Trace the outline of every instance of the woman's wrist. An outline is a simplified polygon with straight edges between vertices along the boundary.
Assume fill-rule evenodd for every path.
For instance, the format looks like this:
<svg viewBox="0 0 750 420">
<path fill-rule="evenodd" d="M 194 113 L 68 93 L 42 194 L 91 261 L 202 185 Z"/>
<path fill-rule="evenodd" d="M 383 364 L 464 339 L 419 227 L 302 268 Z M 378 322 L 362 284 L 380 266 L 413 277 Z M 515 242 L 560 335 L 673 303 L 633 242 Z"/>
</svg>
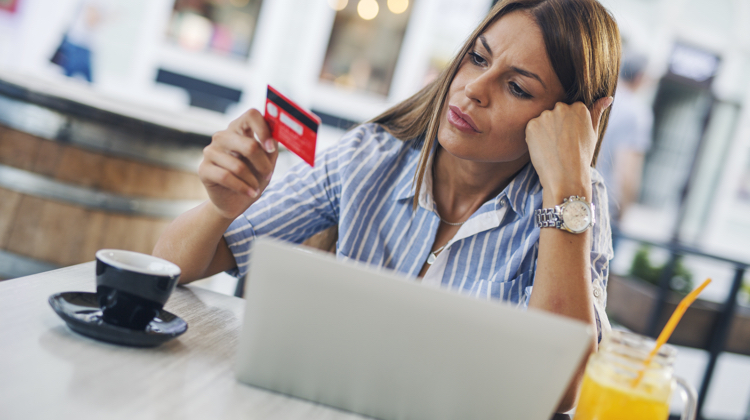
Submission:
<svg viewBox="0 0 750 420">
<path fill-rule="evenodd" d="M 543 207 L 546 208 L 560 205 L 564 199 L 573 196 L 585 197 L 586 201 L 591 202 L 592 198 L 592 186 L 590 181 L 582 180 L 583 181 L 562 183 L 543 188 Z"/>
<path fill-rule="evenodd" d="M 211 200 L 207 200 L 203 205 L 202 211 L 201 211 L 206 219 L 204 219 L 207 224 L 211 226 L 219 226 L 226 230 L 229 226 L 237 217 L 228 217 L 219 209 L 215 205 Z"/>
</svg>

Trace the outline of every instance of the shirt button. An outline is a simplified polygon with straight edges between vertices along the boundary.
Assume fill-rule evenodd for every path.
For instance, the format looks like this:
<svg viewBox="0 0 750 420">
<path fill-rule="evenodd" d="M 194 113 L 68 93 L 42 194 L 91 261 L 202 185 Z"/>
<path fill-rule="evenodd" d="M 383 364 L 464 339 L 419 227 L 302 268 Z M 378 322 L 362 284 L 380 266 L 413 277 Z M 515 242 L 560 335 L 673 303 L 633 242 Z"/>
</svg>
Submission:
<svg viewBox="0 0 750 420">
<path fill-rule="evenodd" d="M 597 286 L 595 286 L 593 290 L 593 293 L 594 297 L 598 298 L 600 297 L 602 293 L 600 288 Z"/>
</svg>

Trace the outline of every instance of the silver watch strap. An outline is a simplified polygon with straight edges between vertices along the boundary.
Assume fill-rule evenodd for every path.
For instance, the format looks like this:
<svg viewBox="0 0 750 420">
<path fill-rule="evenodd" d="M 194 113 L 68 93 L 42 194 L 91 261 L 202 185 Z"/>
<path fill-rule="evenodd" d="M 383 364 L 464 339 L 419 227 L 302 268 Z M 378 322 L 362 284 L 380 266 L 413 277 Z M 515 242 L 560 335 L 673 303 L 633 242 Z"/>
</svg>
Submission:
<svg viewBox="0 0 750 420">
<path fill-rule="evenodd" d="M 560 207 L 556 206 L 552 208 L 537 209 L 535 212 L 535 223 L 537 227 L 544 228 L 550 227 L 559 228 L 561 221 L 559 214 L 559 208 Z"/>
</svg>

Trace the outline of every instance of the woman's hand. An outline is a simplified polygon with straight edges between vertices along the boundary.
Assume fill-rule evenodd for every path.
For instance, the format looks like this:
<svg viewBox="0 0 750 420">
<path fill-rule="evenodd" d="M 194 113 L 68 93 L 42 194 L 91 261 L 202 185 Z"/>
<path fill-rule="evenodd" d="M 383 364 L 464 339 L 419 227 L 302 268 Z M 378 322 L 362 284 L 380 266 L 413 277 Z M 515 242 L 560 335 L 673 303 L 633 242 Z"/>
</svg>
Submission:
<svg viewBox="0 0 750 420">
<path fill-rule="evenodd" d="M 530 158 L 540 179 L 545 195 L 553 201 L 572 195 L 586 195 L 589 200 L 591 186 L 589 169 L 591 165 L 598 136 L 599 126 L 602 113 L 612 102 L 613 98 L 606 97 L 597 100 L 590 111 L 581 101 L 570 105 L 558 102 L 554 109 L 545 111 L 538 117 L 530 121 L 526 128 L 526 140 L 529 148 Z"/>
<path fill-rule="evenodd" d="M 232 122 L 228 128 L 213 135 L 211 144 L 204 149 L 203 154 L 204 158 L 199 167 L 198 172 L 200 178 L 207 190 L 211 203 L 220 216 L 230 219 L 237 217 L 256 201 L 269 182 L 275 167 L 278 154 L 276 141 L 271 138 L 269 127 L 258 110 L 252 109 Z"/>
</svg>

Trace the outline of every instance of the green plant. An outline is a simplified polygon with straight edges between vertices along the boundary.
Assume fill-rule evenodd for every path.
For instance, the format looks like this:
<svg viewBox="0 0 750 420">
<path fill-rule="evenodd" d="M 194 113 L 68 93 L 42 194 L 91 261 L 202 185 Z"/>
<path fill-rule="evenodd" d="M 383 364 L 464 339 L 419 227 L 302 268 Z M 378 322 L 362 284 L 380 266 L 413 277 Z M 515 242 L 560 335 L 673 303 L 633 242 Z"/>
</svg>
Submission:
<svg viewBox="0 0 750 420">
<path fill-rule="evenodd" d="M 750 304 L 750 278 L 745 278 L 741 287 L 739 295 L 740 295 L 740 300 L 747 304 Z"/>
<path fill-rule="evenodd" d="M 651 247 L 647 245 L 642 245 L 635 254 L 631 268 L 630 274 L 645 281 L 654 285 L 658 286 L 662 276 L 662 273 L 668 263 L 659 266 L 652 264 L 650 257 Z M 670 290 L 683 294 L 687 294 L 693 289 L 692 274 L 684 265 L 682 256 L 678 256 L 675 261 L 673 273 L 669 283 Z"/>
</svg>

